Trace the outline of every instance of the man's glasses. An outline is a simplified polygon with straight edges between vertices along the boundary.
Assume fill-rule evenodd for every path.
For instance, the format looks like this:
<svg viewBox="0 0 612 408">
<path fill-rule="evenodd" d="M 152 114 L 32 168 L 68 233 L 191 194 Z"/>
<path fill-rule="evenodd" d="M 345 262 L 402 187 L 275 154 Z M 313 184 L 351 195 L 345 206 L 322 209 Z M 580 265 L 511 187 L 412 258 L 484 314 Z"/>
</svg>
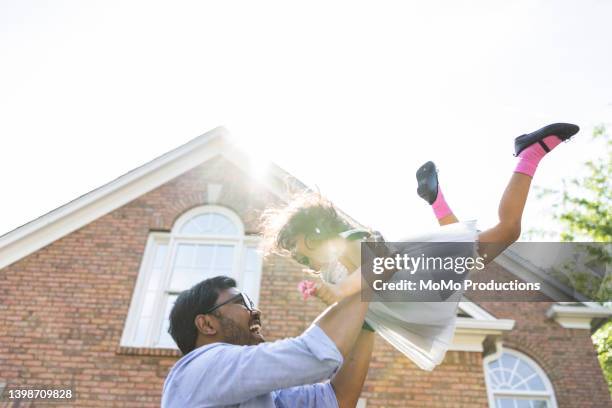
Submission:
<svg viewBox="0 0 612 408">
<path fill-rule="evenodd" d="M 236 300 L 241 300 L 242 305 L 251 313 L 256 310 L 254 302 L 249 298 L 247 294 L 243 293 L 239 293 L 226 301 L 216 305 L 201 314 L 208 314 L 227 304 L 232 303 L 236 303 Z"/>
</svg>

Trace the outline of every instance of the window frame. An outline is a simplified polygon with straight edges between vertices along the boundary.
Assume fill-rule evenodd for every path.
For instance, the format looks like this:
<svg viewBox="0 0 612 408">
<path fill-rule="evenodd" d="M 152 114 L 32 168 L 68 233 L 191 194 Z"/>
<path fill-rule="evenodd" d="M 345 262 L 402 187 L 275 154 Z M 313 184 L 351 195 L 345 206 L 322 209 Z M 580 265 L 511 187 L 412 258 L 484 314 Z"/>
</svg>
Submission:
<svg viewBox="0 0 612 408">
<path fill-rule="evenodd" d="M 171 287 L 172 268 L 179 244 L 215 244 L 220 245 L 231 244 L 234 248 L 231 277 L 237 281 L 239 290 L 245 290 L 257 305 L 259 299 L 261 275 L 263 267 L 261 256 L 255 270 L 254 279 L 250 279 L 251 287 L 244 288 L 247 266 L 247 255 L 249 249 L 257 250 L 260 242 L 260 237 L 255 235 L 246 235 L 243 222 L 236 213 L 227 208 L 216 205 L 205 205 L 191 209 L 180 216 L 175 222 L 171 232 L 151 232 L 148 237 L 126 321 L 120 343 L 121 347 L 132 347 L 162 349 L 168 349 L 168 345 L 160 345 L 161 331 L 163 326 L 168 297 L 180 293 L 179 289 Z M 167 245 L 166 252 L 160 278 L 153 303 L 151 316 L 144 342 L 140 344 L 136 343 L 138 321 L 142 317 L 143 307 L 149 284 L 153 271 L 153 264 L 156 254 L 156 245 Z M 218 214 L 226 217 L 237 227 L 237 233 L 233 235 L 212 235 L 180 234 L 181 229 L 193 218 L 204 214 Z M 173 349 L 178 349 L 174 344 Z"/>
<path fill-rule="evenodd" d="M 522 352 L 504 347 L 501 353 L 487 356 L 483 359 L 483 369 L 489 405 L 490 408 L 497 408 L 495 397 L 506 397 L 510 398 L 527 399 L 542 398 L 546 400 L 550 408 L 558 408 L 555 396 L 555 391 L 551 381 L 546 373 L 535 360 Z M 547 391 L 501 390 L 503 391 L 494 391 L 490 383 L 488 368 L 488 364 L 501 358 L 505 354 L 509 354 L 533 368 L 536 373 L 543 383 Z"/>
</svg>

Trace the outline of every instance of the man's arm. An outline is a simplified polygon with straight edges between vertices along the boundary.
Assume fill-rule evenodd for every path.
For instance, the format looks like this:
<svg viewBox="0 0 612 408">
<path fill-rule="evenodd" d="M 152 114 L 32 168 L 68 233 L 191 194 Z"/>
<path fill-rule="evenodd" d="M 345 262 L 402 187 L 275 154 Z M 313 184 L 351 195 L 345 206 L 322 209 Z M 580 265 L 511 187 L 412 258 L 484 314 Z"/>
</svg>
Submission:
<svg viewBox="0 0 612 408">
<path fill-rule="evenodd" d="M 330 377 L 337 371 L 343 360 L 341 355 L 333 343 L 318 326 L 313 326 L 300 336 L 256 345 L 246 346 L 218 343 L 212 345 L 199 356 L 195 349 L 193 358 L 183 363 L 183 367 L 174 374 L 176 383 L 173 387 L 175 391 L 189 398 L 188 406 L 222 406 L 238 404 L 279 389 L 314 383 Z"/>
<path fill-rule="evenodd" d="M 351 407 L 355 407 L 361 394 L 364 383 L 367 375 L 373 348 L 375 333 L 368 330 L 362 329 L 352 350 L 349 357 L 344 362 L 341 368 L 331 381 L 338 402 L 339 408 Z"/>
<path fill-rule="evenodd" d="M 313 325 L 304 334 L 299 337 L 251 346 L 240 346 L 221 344 L 186 362 L 180 377 L 183 394 L 190 395 L 193 399 L 190 403 L 229 405 L 244 402 L 254 397 L 280 389 L 318 382 L 325 378 L 331 377 L 349 354 L 361 328 L 368 305 L 360 301 L 360 295 L 357 294 L 331 306 L 319 316 Z"/>
<path fill-rule="evenodd" d="M 354 408 L 358 402 L 367 374 L 371 357 L 375 336 L 374 332 L 367 330 L 362 330 L 348 358 L 334 377 L 330 382 L 300 386 L 281 390 L 276 393 L 275 398 L 287 405 L 295 408 L 322 407 Z"/>
<path fill-rule="evenodd" d="M 324 383 L 318 383 L 279 390 L 274 393 L 275 403 L 279 406 L 295 408 L 342 408 L 338 404 L 337 398 L 333 388 L 329 381 Z"/>
<path fill-rule="evenodd" d="M 361 300 L 361 293 L 356 293 L 331 306 L 313 322 L 320 327 L 334 343 L 342 355 L 344 359 L 348 358 L 362 327 L 369 303 Z"/>
</svg>

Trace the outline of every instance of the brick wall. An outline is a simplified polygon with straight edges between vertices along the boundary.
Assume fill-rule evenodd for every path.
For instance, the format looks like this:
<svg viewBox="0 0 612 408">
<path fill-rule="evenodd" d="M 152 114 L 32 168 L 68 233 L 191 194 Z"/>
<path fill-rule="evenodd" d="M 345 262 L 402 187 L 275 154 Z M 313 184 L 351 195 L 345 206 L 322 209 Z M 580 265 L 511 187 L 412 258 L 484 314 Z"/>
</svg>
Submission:
<svg viewBox="0 0 612 408">
<path fill-rule="evenodd" d="M 552 304 L 548 302 L 481 302 L 479 305 L 498 318 L 515 319 L 515 328 L 503 337 L 504 346 L 518 350 L 535 360 L 547 374 L 555 390 L 557 402 L 560 407 L 581 407 L 588 408 L 612 407 L 612 401 L 596 355 L 596 351 L 588 330 L 578 329 L 566 329 L 553 320 L 546 318 L 546 312 Z M 486 270 L 485 275 L 498 281 L 509 281 L 516 278 L 497 264 L 491 264 Z"/>
<path fill-rule="evenodd" d="M 208 182 L 224 184 L 218 204 L 229 207 L 243 219 L 248 232 L 256 232 L 259 212 L 277 199 L 223 159 L 218 158 L 192 170 L 0 271 L 0 381 L 25 385 L 53 385 L 73 388 L 79 396 L 77 406 L 158 406 L 165 376 L 177 358 L 176 353 L 158 351 L 118 348 L 148 234 L 153 230 L 170 230 L 176 218 L 189 209 L 206 203 L 206 186 Z M 368 407 L 487 407 L 487 400 L 482 365 L 482 357 L 479 353 L 449 352 L 444 363 L 431 373 L 420 370 L 379 338 L 363 395 L 368 401 Z M 603 398 L 607 391 L 585 331 L 561 329 L 556 323 L 546 322 L 542 306 L 525 304 L 511 311 L 503 305 L 491 304 L 488 309 L 497 316 L 517 319 L 517 329 L 505 340 L 538 360 L 548 372 L 556 388 L 561 407 L 605 405 L 577 405 L 589 398 Z M 297 282 L 303 278 L 300 266 L 283 259 L 273 258 L 264 263 L 260 301 L 263 317 L 264 332 L 269 340 L 298 335 L 324 307 L 316 299 L 303 303 L 296 290 Z"/>
</svg>

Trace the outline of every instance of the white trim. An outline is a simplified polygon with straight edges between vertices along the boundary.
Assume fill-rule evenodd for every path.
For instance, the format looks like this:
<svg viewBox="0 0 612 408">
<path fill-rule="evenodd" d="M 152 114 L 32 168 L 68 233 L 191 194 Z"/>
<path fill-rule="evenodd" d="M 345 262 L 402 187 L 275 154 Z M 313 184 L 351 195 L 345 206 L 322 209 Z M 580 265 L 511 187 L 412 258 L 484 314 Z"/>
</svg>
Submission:
<svg viewBox="0 0 612 408">
<path fill-rule="evenodd" d="M 471 318 L 457 317 L 455 332 L 452 343 L 449 348 L 449 350 L 457 351 L 484 352 L 484 341 L 490 336 L 496 339 L 501 338 L 502 333 L 513 329 L 515 324 L 515 320 L 505 319 L 482 320 Z"/>
<path fill-rule="evenodd" d="M 497 319 L 492 315 L 475 303 L 466 300 L 459 303 L 459 309 L 471 316 L 471 318 L 461 317 L 457 317 L 455 332 L 452 343 L 448 350 L 458 351 L 479 352 L 484 352 L 484 341 L 489 338 L 501 347 L 500 339 L 503 332 L 513 330 L 516 321 L 509 319 Z"/>
<path fill-rule="evenodd" d="M 509 319 L 481 320 L 474 319 L 461 317 L 457 317 L 457 328 L 486 331 L 497 332 L 509 331 L 513 329 L 516 321 Z"/>
<path fill-rule="evenodd" d="M 233 240 L 244 235 L 245 231 L 244 224 L 238 215 L 233 211 L 224 206 L 214 205 L 203 205 L 191 209 L 182 214 L 175 222 L 172 229 L 173 236 L 181 236 L 180 232 L 186 223 L 196 216 L 210 213 L 214 213 L 222 215 L 226 217 L 235 224 L 238 230 L 237 234 L 232 236 L 225 235 L 219 237 L 220 239 L 229 238 Z M 185 234 L 184 237 L 191 237 L 191 235 Z M 208 234 L 206 237 L 210 237 Z"/>
<path fill-rule="evenodd" d="M 228 133 L 224 128 L 218 127 L 193 140 L 114 180 L 0 237 L 0 269 L 5 267 L 89 223 L 150 191 L 221 153 L 221 144 L 215 142 L 221 140 Z"/>
<path fill-rule="evenodd" d="M 514 356 L 520 360 L 527 362 L 536 372 L 544 384 L 548 391 L 547 393 L 534 391 L 524 392 L 526 391 L 506 391 L 494 392 L 491 386 L 487 369 L 487 365 L 491 362 L 501 357 L 501 356 L 492 355 L 486 356 L 483 360 L 483 371 L 484 373 L 488 399 L 490 408 L 497 408 L 495 404 L 495 396 L 499 396 L 536 397 L 544 397 L 549 399 L 550 408 L 557 408 L 557 405 L 554 388 L 548 376 L 538 363 L 525 354 L 513 349 L 505 348 L 503 352 Z"/>
<path fill-rule="evenodd" d="M 554 304 L 546 311 L 546 316 L 553 319 L 563 327 L 566 328 L 591 330 L 591 323 L 594 318 L 607 318 L 612 316 L 612 310 L 599 306 L 600 307 L 590 306 L 573 306 Z"/>
</svg>

